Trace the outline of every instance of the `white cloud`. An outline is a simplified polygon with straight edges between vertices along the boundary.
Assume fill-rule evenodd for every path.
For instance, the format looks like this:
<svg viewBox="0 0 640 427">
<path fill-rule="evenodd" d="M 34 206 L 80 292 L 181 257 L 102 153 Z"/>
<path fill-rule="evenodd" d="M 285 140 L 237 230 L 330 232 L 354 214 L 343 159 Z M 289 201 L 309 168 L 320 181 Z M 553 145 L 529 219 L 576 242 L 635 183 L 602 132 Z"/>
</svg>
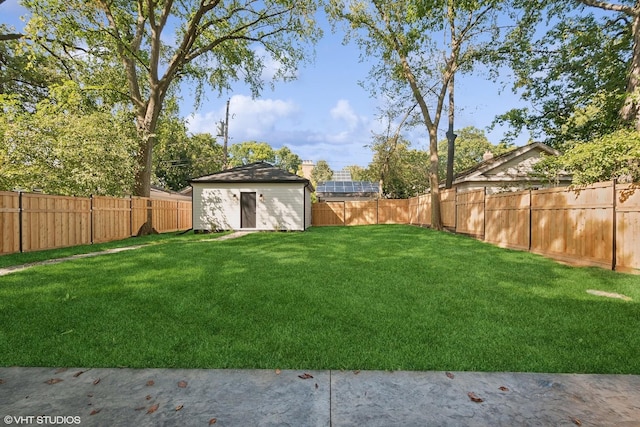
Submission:
<svg viewBox="0 0 640 427">
<path fill-rule="evenodd" d="M 365 116 L 359 116 L 347 100 L 340 100 L 331 108 L 323 113 L 304 111 L 295 101 L 279 99 L 256 99 L 243 95 L 234 95 L 230 101 L 230 123 L 229 128 L 230 144 L 251 140 L 264 141 L 276 149 L 285 145 L 305 160 L 326 160 L 336 170 L 348 165 L 357 164 L 365 167 L 371 159 L 370 149 L 364 146 L 370 143 L 371 127 L 377 124 Z M 197 113 L 190 116 L 188 128 L 190 132 L 206 132 L 216 135 L 218 123 L 224 119 L 225 111 L 224 101 L 220 100 L 220 106 L 215 110 L 203 113 Z"/>
<path fill-rule="evenodd" d="M 337 103 L 335 107 L 330 110 L 330 114 L 333 119 L 346 122 L 350 130 L 354 130 L 360 125 L 361 121 L 360 117 L 355 113 L 348 100 L 340 99 Z"/>
<path fill-rule="evenodd" d="M 295 122 L 300 109 L 292 100 L 266 99 L 256 99 L 243 95 L 234 95 L 230 100 L 229 135 L 236 142 L 241 142 L 247 140 L 266 140 L 269 134 L 278 128 L 281 123 L 285 122 L 290 123 Z M 202 114 L 196 113 L 189 117 L 189 132 L 207 132 L 215 135 L 217 131 L 217 124 L 225 118 L 225 105 L 219 109 Z"/>
</svg>

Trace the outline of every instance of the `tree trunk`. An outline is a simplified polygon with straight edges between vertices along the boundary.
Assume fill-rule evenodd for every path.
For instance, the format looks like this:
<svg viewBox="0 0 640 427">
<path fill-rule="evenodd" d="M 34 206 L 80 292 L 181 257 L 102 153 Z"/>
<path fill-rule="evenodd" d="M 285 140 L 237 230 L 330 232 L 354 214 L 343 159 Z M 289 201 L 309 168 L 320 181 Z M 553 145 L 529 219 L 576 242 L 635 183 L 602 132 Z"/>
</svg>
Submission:
<svg viewBox="0 0 640 427">
<path fill-rule="evenodd" d="M 449 81 L 448 87 L 449 97 L 449 110 L 448 115 L 449 123 L 448 130 L 446 134 L 448 142 L 447 164 L 446 179 L 445 187 L 448 189 L 452 188 L 453 181 L 455 148 L 455 141 L 457 136 L 454 132 L 454 117 L 455 113 L 454 108 L 454 75 L 452 75 Z"/>
<path fill-rule="evenodd" d="M 443 228 L 441 217 L 439 181 L 438 172 L 437 136 L 437 127 L 433 126 L 429 126 L 430 152 L 430 157 L 429 178 L 431 193 L 431 228 L 438 230 L 442 230 Z"/>
<path fill-rule="evenodd" d="M 628 78 L 625 103 L 620 112 L 621 119 L 625 122 L 632 124 L 636 130 L 640 131 L 640 13 L 633 16 L 632 30 L 633 42 L 633 51 Z"/>
</svg>

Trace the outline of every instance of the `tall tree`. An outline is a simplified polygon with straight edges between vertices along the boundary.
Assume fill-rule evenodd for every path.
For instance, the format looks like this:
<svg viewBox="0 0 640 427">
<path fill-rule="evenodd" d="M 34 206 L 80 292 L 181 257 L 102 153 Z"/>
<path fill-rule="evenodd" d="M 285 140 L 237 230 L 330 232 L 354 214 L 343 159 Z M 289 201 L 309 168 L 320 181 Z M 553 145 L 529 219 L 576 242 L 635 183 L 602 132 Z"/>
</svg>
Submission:
<svg viewBox="0 0 640 427">
<path fill-rule="evenodd" d="M 325 160 L 319 160 L 315 166 L 311 174 L 311 180 L 313 185 L 316 186 L 319 182 L 323 182 L 330 181 L 333 176 L 333 171 Z"/>
<path fill-rule="evenodd" d="M 627 97 L 627 108 L 632 98 L 627 92 L 626 83 L 631 61 L 633 40 L 630 22 L 623 17 L 599 16 L 592 14 L 593 8 L 586 8 L 578 2 L 569 3 L 554 0 L 543 2 L 522 2 L 518 24 L 509 35 L 505 46 L 498 50 L 498 58 L 505 60 L 515 74 L 514 92 L 521 94 L 522 99 L 531 103 L 531 107 L 513 109 L 497 118 L 498 123 L 507 123 L 513 128 L 508 137 L 517 136 L 525 127 L 534 138 L 543 140 L 550 145 L 562 150 L 565 141 L 584 141 L 613 132 L 621 125 L 621 113 Z M 552 25 L 542 32 L 540 26 L 546 24 L 548 19 Z"/>
<path fill-rule="evenodd" d="M 439 0 L 428 2 L 413 0 L 331 0 L 329 10 L 333 19 L 349 23 L 349 37 L 355 37 L 366 57 L 376 57 L 380 60 L 372 71 L 372 81 L 386 85 L 382 90 L 386 95 L 408 91 L 411 102 L 419 106 L 423 122 L 429 136 L 429 152 L 430 156 L 429 183 L 431 194 L 432 216 L 431 221 L 433 228 L 442 229 L 440 206 L 438 170 L 438 129 L 450 80 L 455 73 L 471 65 L 481 49 L 471 44 L 481 36 L 490 38 L 495 34 L 497 14 L 501 2 L 494 0 Z M 440 42 L 453 9 L 457 24 L 455 33 L 443 48 Z M 429 98 L 433 98 L 433 103 L 429 105 Z"/>
<path fill-rule="evenodd" d="M 82 196 L 97 195 L 120 196 L 130 194 L 133 187 L 135 167 L 131 154 L 135 150 L 136 142 L 135 131 L 130 114 L 95 105 L 92 100 L 85 97 L 76 84 L 68 82 L 63 85 L 52 87 L 49 96 L 37 104 L 32 111 L 24 111 L 20 97 L 0 95 L 0 149 L 0 190 L 10 190 L 17 187 L 29 190 L 37 188 L 47 193 Z"/>
<path fill-rule="evenodd" d="M 229 148 L 229 153 L 231 157 L 228 162 L 229 165 L 233 167 L 260 161 L 265 161 L 271 163 L 275 163 L 276 156 L 272 147 L 267 142 L 245 141 L 245 142 L 234 144 Z"/>
<path fill-rule="evenodd" d="M 302 163 L 301 159 L 298 155 L 293 153 L 288 147 L 284 146 L 274 152 L 275 158 L 274 165 L 282 169 L 291 173 L 297 173 Z"/>
<path fill-rule="evenodd" d="M 620 111 L 620 115 L 623 121 L 633 125 L 637 131 L 640 131 L 640 0 L 632 0 L 622 1 L 618 3 L 596 0 L 579 0 L 579 2 L 587 6 L 617 13 L 619 17 L 627 21 L 627 25 L 630 27 L 632 40 L 632 53 L 628 73 L 626 88 L 626 95 L 624 103 Z"/>
<path fill-rule="evenodd" d="M 165 101 L 182 79 L 195 82 L 196 94 L 201 96 L 206 85 L 220 91 L 228 89 L 232 82 L 243 79 L 257 95 L 263 86 L 262 72 L 268 55 L 280 66 L 275 78 L 293 78 L 298 63 L 309 57 L 306 46 L 320 35 L 313 18 L 316 7 L 315 0 L 242 0 L 227 2 L 216 0 L 185 1 L 163 0 L 99 0 L 88 2 L 81 0 L 24 0 L 24 5 L 33 13 L 26 30 L 32 39 L 38 40 L 68 65 L 82 69 L 94 88 L 113 94 L 133 108 L 138 138 L 135 193 L 141 196 L 149 196 L 152 168 L 152 152 L 156 140 L 158 123 Z M 74 51 L 66 46 L 78 46 Z"/>
</svg>

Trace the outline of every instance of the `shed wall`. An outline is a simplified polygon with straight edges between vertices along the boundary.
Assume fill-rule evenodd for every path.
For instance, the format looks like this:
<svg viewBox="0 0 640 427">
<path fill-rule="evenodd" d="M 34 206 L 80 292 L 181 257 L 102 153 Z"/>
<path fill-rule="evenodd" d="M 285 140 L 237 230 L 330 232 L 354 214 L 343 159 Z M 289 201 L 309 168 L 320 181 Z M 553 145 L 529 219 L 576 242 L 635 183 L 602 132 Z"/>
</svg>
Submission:
<svg viewBox="0 0 640 427">
<path fill-rule="evenodd" d="M 193 230 L 231 229 L 236 230 L 241 229 L 240 216 L 240 201 L 242 192 L 256 192 L 256 230 L 305 230 L 305 188 L 302 183 L 193 183 Z"/>
</svg>

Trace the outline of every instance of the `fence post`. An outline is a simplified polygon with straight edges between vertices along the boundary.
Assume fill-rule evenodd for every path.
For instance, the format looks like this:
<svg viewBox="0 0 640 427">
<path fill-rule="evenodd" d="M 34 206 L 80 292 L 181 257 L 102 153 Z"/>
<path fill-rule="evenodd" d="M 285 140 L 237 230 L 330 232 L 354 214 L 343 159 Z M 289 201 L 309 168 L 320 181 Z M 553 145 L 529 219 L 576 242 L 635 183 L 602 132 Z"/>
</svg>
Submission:
<svg viewBox="0 0 640 427">
<path fill-rule="evenodd" d="M 21 191 L 18 192 L 19 201 L 19 205 L 18 209 L 19 209 L 18 215 L 19 229 L 19 252 L 22 253 L 23 251 L 23 200 L 22 198 L 23 192 Z"/>
<path fill-rule="evenodd" d="M 379 223 L 379 199 L 376 199 L 376 225 L 380 224 Z"/>
<path fill-rule="evenodd" d="M 482 240 L 485 241 L 486 239 L 486 202 L 487 192 L 487 188 L 486 185 L 483 189 L 483 235 Z"/>
<path fill-rule="evenodd" d="M 528 241 L 528 252 L 531 252 L 532 244 L 532 232 L 533 228 L 532 219 L 532 191 L 533 190 L 529 189 L 529 206 L 528 210 L 529 220 Z"/>
<path fill-rule="evenodd" d="M 131 195 L 129 197 L 129 214 L 130 212 L 129 219 L 129 237 L 133 236 L 133 229 L 134 225 L 133 218 L 134 220 L 133 207 L 133 199 Z"/>
<path fill-rule="evenodd" d="M 454 233 L 457 233 L 457 225 L 458 201 L 458 186 L 454 187 Z"/>
<path fill-rule="evenodd" d="M 614 178 L 612 185 L 613 196 L 612 203 L 612 214 L 613 218 L 612 223 L 613 230 L 612 237 L 612 265 L 611 269 L 614 270 L 616 269 L 617 257 L 617 204 L 617 178 Z"/>
<path fill-rule="evenodd" d="M 91 193 L 90 198 L 90 243 L 93 244 L 94 242 L 94 223 L 95 225 L 94 218 L 94 211 L 93 196 Z"/>
</svg>

